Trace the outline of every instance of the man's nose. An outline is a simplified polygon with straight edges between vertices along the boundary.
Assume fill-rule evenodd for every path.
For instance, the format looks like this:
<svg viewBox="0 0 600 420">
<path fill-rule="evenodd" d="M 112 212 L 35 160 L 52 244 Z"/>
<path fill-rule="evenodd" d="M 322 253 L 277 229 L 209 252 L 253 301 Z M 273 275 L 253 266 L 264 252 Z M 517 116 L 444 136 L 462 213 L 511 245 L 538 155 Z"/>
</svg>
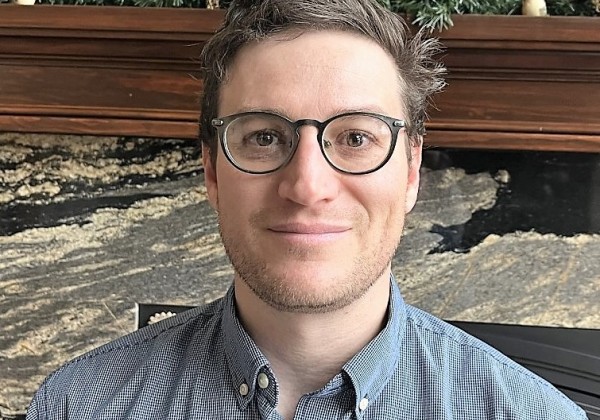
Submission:
<svg viewBox="0 0 600 420">
<path fill-rule="evenodd" d="M 318 131 L 315 127 L 305 126 L 300 128 L 299 133 L 300 139 L 295 154 L 285 167 L 281 169 L 281 179 L 278 190 L 280 197 L 292 201 L 304 206 L 311 206 L 319 203 L 333 200 L 339 193 L 339 178 L 341 174 L 334 169 L 326 160 L 320 148 L 317 138 Z"/>
</svg>

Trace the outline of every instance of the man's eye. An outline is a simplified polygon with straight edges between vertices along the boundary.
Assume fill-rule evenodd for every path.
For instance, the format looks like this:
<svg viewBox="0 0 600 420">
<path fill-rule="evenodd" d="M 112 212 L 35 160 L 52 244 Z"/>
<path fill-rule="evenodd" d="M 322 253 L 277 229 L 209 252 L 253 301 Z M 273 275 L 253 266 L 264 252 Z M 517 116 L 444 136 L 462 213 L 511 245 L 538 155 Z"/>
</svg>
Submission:
<svg viewBox="0 0 600 420">
<path fill-rule="evenodd" d="M 267 131 L 256 132 L 251 134 L 247 137 L 251 143 L 255 143 L 256 145 L 264 147 L 273 145 L 279 143 L 279 136 L 275 133 Z"/>
<path fill-rule="evenodd" d="M 352 147 L 358 147 L 362 146 L 365 140 L 363 135 L 359 133 L 353 133 L 349 135 L 348 134 L 347 143 L 348 145 Z"/>
<path fill-rule="evenodd" d="M 263 146 L 267 146 L 272 144 L 275 140 L 275 136 L 269 133 L 259 133 L 256 137 L 256 141 L 258 145 Z"/>
<path fill-rule="evenodd" d="M 362 146 L 366 146 L 370 141 L 370 137 L 368 134 L 361 132 L 349 132 L 344 135 L 344 140 L 345 145 L 349 146 L 352 148 L 357 148 Z"/>
</svg>

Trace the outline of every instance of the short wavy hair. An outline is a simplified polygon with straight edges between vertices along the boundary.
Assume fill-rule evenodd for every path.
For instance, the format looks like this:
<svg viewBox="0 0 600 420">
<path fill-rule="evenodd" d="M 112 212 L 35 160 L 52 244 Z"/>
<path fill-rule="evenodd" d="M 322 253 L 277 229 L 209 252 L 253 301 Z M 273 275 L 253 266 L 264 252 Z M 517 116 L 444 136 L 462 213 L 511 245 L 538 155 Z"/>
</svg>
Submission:
<svg viewBox="0 0 600 420">
<path fill-rule="evenodd" d="M 229 6 L 223 26 L 208 41 L 201 54 L 200 61 L 203 80 L 203 95 L 201 99 L 200 137 L 209 150 L 213 166 L 216 162 L 218 142 L 216 131 L 211 124 L 212 119 L 218 117 L 219 90 L 237 53 L 245 46 L 289 31 L 293 33 L 326 30 L 346 31 L 359 34 L 373 40 L 394 59 L 399 75 L 399 85 L 403 101 L 408 137 L 412 145 L 418 145 L 425 131 L 424 123 L 427 118 L 427 109 L 432 96 L 444 87 L 445 68 L 436 58 L 441 51 L 440 44 L 436 39 L 426 36 L 423 31 L 413 33 L 401 16 L 386 9 L 374 0 L 234 0 Z"/>
</svg>

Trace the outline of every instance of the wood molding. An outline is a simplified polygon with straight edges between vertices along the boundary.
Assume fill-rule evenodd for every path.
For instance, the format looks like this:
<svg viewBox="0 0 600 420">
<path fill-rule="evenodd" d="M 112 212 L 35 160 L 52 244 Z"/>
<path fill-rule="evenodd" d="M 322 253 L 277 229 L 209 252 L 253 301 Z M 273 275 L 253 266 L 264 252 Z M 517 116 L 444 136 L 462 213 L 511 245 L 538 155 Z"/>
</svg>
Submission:
<svg viewBox="0 0 600 420">
<path fill-rule="evenodd" d="M 134 38 L 139 39 L 151 38 L 205 41 L 218 29 L 222 22 L 224 14 L 222 10 L 216 10 L 181 8 L 147 8 L 133 7 L 38 5 L 26 8 L 13 4 L 1 5 L 0 35 L 11 34 L 37 36 L 44 35 L 68 37 L 126 39 Z"/>
<path fill-rule="evenodd" d="M 491 16 L 463 15 L 454 17 L 454 27 L 438 34 L 446 49 L 442 58 L 448 69 L 448 85 L 444 92 L 436 97 L 430 112 L 426 142 L 431 145 L 454 147 L 576 151 L 600 152 L 600 18 L 563 17 Z"/>
<path fill-rule="evenodd" d="M 198 9 L 73 6 L 45 6 L 23 7 L 15 5 L 0 5 L 0 131 L 194 138 L 198 136 L 199 96 L 202 89 L 198 67 L 195 62 L 205 41 L 210 38 L 222 22 L 224 12 Z"/>
<path fill-rule="evenodd" d="M 195 61 L 204 45 L 221 24 L 224 12 L 198 9 L 181 9 L 75 6 L 43 6 L 25 7 L 3 4 L 0 10 L 0 131 L 196 138 L 199 113 L 200 75 Z M 600 18 L 499 16 L 453 16 L 454 27 L 438 34 L 446 49 L 441 56 L 448 68 L 448 88 L 434 99 L 426 141 L 429 146 L 600 151 L 600 22 Z"/>
<path fill-rule="evenodd" d="M 447 44 L 462 41 L 478 43 L 482 42 L 497 41 L 502 43 L 513 42 L 528 44 L 535 43 L 563 43 L 567 45 L 578 44 L 600 44 L 599 24 L 596 17 L 570 17 L 558 16 L 536 17 L 516 15 L 512 16 L 488 15 L 452 15 L 454 25 L 448 30 L 437 33 L 437 37 Z M 507 44 L 501 44 L 500 48 Z"/>
<path fill-rule="evenodd" d="M 429 129 L 424 142 L 426 148 L 437 147 L 484 149 L 511 150 L 554 151 L 572 152 L 574 151 L 595 153 L 600 152 L 600 136 L 596 135 L 558 134 L 510 132 L 495 131 L 445 130 Z"/>
</svg>

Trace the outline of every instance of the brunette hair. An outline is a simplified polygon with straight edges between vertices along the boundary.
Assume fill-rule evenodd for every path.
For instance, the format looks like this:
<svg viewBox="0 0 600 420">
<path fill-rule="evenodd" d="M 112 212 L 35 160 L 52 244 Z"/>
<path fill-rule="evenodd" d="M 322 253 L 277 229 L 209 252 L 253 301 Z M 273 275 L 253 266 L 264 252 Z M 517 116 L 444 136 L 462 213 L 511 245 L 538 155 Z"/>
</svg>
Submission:
<svg viewBox="0 0 600 420">
<path fill-rule="evenodd" d="M 206 44 L 200 58 L 203 75 L 203 95 L 201 101 L 200 138 L 208 147 L 213 165 L 216 161 L 217 149 L 217 134 L 210 121 L 218 116 L 219 90 L 238 51 L 247 44 L 257 42 L 288 31 L 299 32 L 326 30 L 336 30 L 357 33 L 373 40 L 393 58 L 397 67 L 407 126 L 407 135 L 413 145 L 420 143 L 424 130 L 427 109 L 431 96 L 443 88 L 445 69 L 435 56 L 441 51 L 438 40 L 426 36 L 423 31 L 413 33 L 401 16 L 386 9 L 374 0 L 234 0 L 229 6 L 223 26 Z"/>
</svg>

